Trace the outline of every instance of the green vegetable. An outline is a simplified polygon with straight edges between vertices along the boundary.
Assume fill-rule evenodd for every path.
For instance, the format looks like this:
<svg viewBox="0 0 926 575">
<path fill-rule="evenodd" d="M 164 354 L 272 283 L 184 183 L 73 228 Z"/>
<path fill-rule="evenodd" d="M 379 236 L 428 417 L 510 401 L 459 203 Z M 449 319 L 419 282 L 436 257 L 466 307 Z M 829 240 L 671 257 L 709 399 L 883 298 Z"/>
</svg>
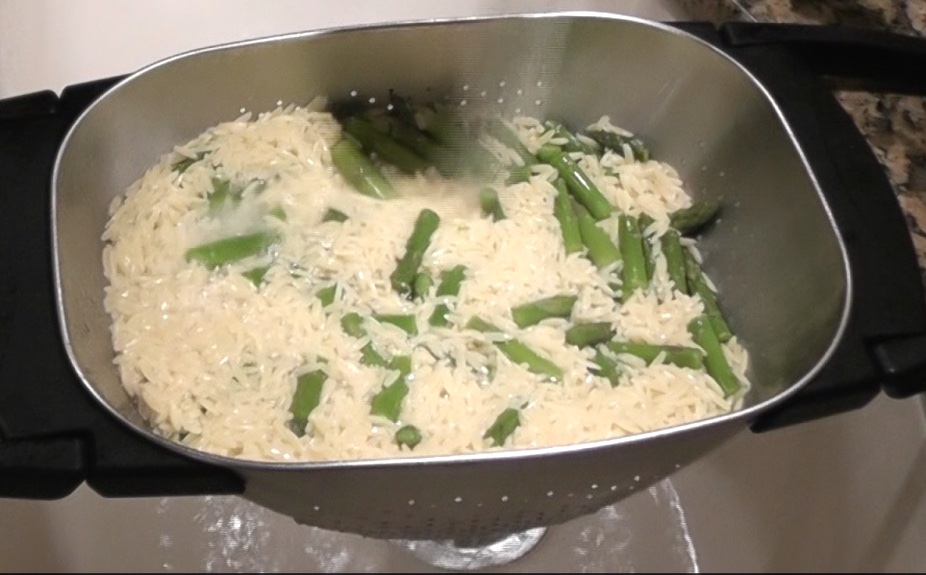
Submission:
<svg viewBox="0 0 926 575">
<path fill-rule="evenodd" d="M 593 139 L 601 146 L 612 150 L 623 155 L 624 151 L 623 148 L 624 144 L 629 146 L 635 160 L 643 162 L 650 160 L 650 153 L 648 149 L 641 140 L 632 136 L 626 136 L 607 130 L 593 130 L 587 132 L 586 135 Z"/>
<path fill-rule="evenodd" d="M 578 298 L 573 295 L 556 295 L 516 306 L 511 309 L 512 317 L 515 323 L 521 328 L 535 325 L 548 318 L 567 318 L 571 316 L 572 310 Z"/>
<path fill-rule="evenodd" d="M 566 330 L 565 337 L 566 343 L 580 347 L 585 347 L 594 346 L 611 340 L 614 336 L 615 332 L 611 322 L 592 322 L 576 324 Z"/>
<path fill-rule="evenodd" d="M 688 293 L 688 287 L 686 273 L 686 266 L 679 234 L 675 229 L 670 229 L 660 238 L 661 248 L 666 260 L 668 274 L 676 289 L 684 293 Z"/>
<path fill-rule="evenodd" d="M 453 148 L 459 148 L 460 144 L 467 138 L 465 123 L 456 108 L 440 106 L 422 107 L 416 112 L 416 122 L 420 121 L 425 131 L 441 144 Z"/>
<path fill-rule="evenodd" d="M 212 269 L 262 253 L 277 240 L 276 235 L 268 232 L 255 233 L 227 238 L 200 245 L 187 250 L 186 257 L 187 261 L 196 261 L 211 269 Z"/>
<path fill-rule="evenodd" d="M 367 332 L 363 327 L 363 318 L 357 312 L 350 312 L 341 317 L 341 324 L 342 328 L 347 335 L 359 339 L 367 336 Z"/>
<path fill-rule="evenodd" d="M 447 296 L 458 296 L 462 282 L 465 278 L 466 274 L 466 267 L 462 265 L 458 265 L 441 273 L 441 281 L 436 292 L 436 296 L 440 297 Z M 429 324 L 436 327 L 442 327 L 447 326 L 449 322 L 446 318 L 449 309 L 446 303 L 441 303 L 436 306 L 429 319 Z"/>
<path fill-rule="evenodd" d="M 620 369 L 617 362 L 612 359 L 605 350 L 603 346 L 600 345 L 595 348 L 595 355 L 592 361 L 597 367 L 591 370 L 593 374 L 607 379 L 612 387 L 617 387 L 620 382 Z"/>
<path fill-rule="evenodd" d="M 422 439 L 421 431 L 415 426 L 409 424 L 404 426 L 397 430 L 394 437 L 397 444 L 401 446 L 404 445 L 410 449 L 414 449 L 419 444 Z"/>
<path fill-rule="evenodd" d="M 689 250 L 683 250 L 683 256 L 685 263 L 686 277 L 689 291 L 689 295 L 698 295 L 702 301 L 705 313 L 712 325 L 713 331 L 723 344 L 732 337 L 732 332 L 723 314 L 720 309 L 716 294 L 712 291 L 704 277 L 701 267 Z"/>
<path fill-rule="evenodd" d="M 604 230 L 598 226 L 586 209 L 580 205 L 573 203 L 573 208 L 576 214 L 579 229 L 582 240 L 587 250 L 587 257 L 597 268 L 602 269 L 620 260 L 621 252 Z"/>
<path fill-rule="evenodd" d="M 343 330 L 350 336 L 358 339 L 367 337 L 367 333 L 363 326 L 364 319 L 356 312 L 350 312 L 341 317 L 341 325 Z M 388 366 L 388 362 L 375 348 L 370 341 L 361 348 L 361 361 L 364 365 L 379 366 Z"/>
<path fill-rule="evenodd" d="M 259 266 L 246 271 L 241 274 L 251 281 L 255 287 L 259 287 L 262 282 L 264 277 L 269 269 L 269 266 Z"/>
<path fill-rule="evenodd" d="M 562 369 L 548 359 L 541 356 L 517 339 L 509 339 L 494 342 L 495 346 L 512 362 L 523 366 L 529 371 L 536 374 L 545 376 L 552 381 L 562 381 L 564 374 Z M 466 328 L 488 333 L 503 333 L 500 329 L 475 315 L 467 322 Z"/>
<path fill-rule="evenodd" d="M 418 334 L 417 324 L 415 315 L 405 314 L 373 314 L 373 318 L 382 323 L 387 323 L 400 328 L 408 334 L 413 336 Z"/>
<path fill-rule="evenodd" d="M 673 212 L 670 216 L 670 223 L 681 235 L 688 236 L 692 235 L 699 231 L 705 225 L 714 220 L 720 209 L 720 204 L 718 200 L 706 199 L 694 203 L 690 206 Z"/>
<path fill-rule="evenodd" d="M 276 206 L 269 211 L 269 215 L 281 221 L 286 221 L 287 217 L 284 209 L 280 206 Z"/>
<path fill-rule="evenodd" d="M 407 374 L 401 374 L 389 385 L 382 388 L 371 400 L 371 414 L 382 416 L 394 422 L 398 420 L 400 414 L 402 402 L 409 392 L 409 388 L 405 381 Z"/>
<path fill-rule="evenodd" d="M 522 160 L 524 165 L 528 166 L 537 163 L 537 159 L 523 144 L 517 134 L 513 131 L 499 118 L 491 118 L 486 123 L 485 128 L 487 133 L 494 138 L 507 147 L 515 151 Z"/>
<path fill-rule="evenodd" d="M 648 364 L 652 363 L 660 353 L 665 353 L 664 362 L 685 368 L 700 369 L 704 368 L 704 354 L 698 349 L 689 347 L 618 341 L 610 341 L 606 345 L 614 354 L 630 354 L 642 359 Z"/>
<path fill-rule="evenodd" d="M 506 169 L 494 154 L 484 147 L 477 143 L 466 146 L 463 150 L 457 152 L 460 156 L 459 160 L 465 168 L 467 172 L 483 180 L 492 181 L 503 171 L 507 171 L 509 180 L 522 176 L 523 172 L 516 172 L 513 167 Z"/>
<path fill-rule="evenodd" d="M 648 285 L 652 281 L 655 271 L 655 262 L 653 246 L 646 234 L 647 228 L 652 224 L 654 220 L 646 214 L 641 214 L 638 220 L 638 226 L 640 231 L 645 265 L 645 271 Z"/>
<path fill-rule="evenodd" d="M 232 189 L 231 182 L 227 179 L 219 177 L 213 177 L 211 181 L 213 189 L 208 196 L 209 209 L 210 213 L 215 213 L 228 207 L 232 207 L 238 204 L 241 198 L 241 189 Z"/>
<path fill-rule="evenodd" d="M 388 117 L 384 130 L 387 134 L 399 144 L 415 153 L 429 165 L 434 166 L 444 177 L 452 177 L 460 173 L 462 166 L 461 158 L 457 152 L 443 145 L 427 133 L 419 129 L 413 117 L 413 111 L 410 116 L 400 114 Z"/>
<path fill-rule="evenodd" d="M 412 361 L 410 356 L 406 355 L 397 355 L 392 358 L 385 367 L 399 372 L 400 377 L 406 378 L 411 374 L 412 368 Z"/>
<path fill-rule="evenodd" d="M 292 416 L 291 427 L 298 436 L 304 435 L 309 415 L 319 404 L 322 391 L 328 375 L 320 369 L 298 376 L 297 385 L 290 408 Z"/>
<path fill-rule="evenodd" d="M 508 174 L 505 183 L 507 185 L 512 185 L 518 183 L 529 181 L 533 173 L 530 165 L 524 165 L 522 166 L 510 166 L 506 169 Z"/>
<path fill-rule="evenodd" d="M 383 161 L 391 164 L 408 174 L 423 172 L 430 166 L 429 162 L 410 149 L 399 143 L 389 135 L 375 128 L 371 122 L 359 116 L 352 116 L 341 120 L 342 128 L 360 143 L 361 147 L 369 153 L 374 153 Z"/>
<path fill-rule="evenodd" d="M 705 355 L 704 361 L 708 373 L 718 384 L 721 388 L 725 397 L 729 397 L 740 390 L 742 384 L 735 375 L 724 354 L 721 342 L 718 338 L 708 318 L 703 315 L 690 322 L 688 328 L 696 344 L 703 348 Z"/>
<path fill-rule="evenodd" d="M 390 276 L 391 285 L 396 292 L 407 297 L 413 295 L 413 283 L 421 265 L 425 253 L 430 244 L 431 238 L 438 227 L 441 219 L 436 212 L 426 208 L 420 212 L 414 224 L 413 231 L 406 243 L 404 255 L 398 261 L 395 269 Z"/>
<path fill-rule="evenodd" d="M 422 271 L 416 274 L 413 284 L 413 294 L 415 298 L 422 299 L 428 296 L 431 288 L 434 284 L 433 278 L 427 273 Z"/>
<path fill-rule="evenodd" d="M 320 289 L 316 292 L 316 296 L 320 301 L 324 307 L 327 307 L 333 303 L 336 296 L 336 285 L 331 285 Z M 356 337 L 363 337 L 361 336 L 353 336 Z"/>
<path fill-rule="evenodd" d="M 502 446 L 508 438 L 520 424 L 520 411 L 514 408 L 507 408 L 499 414 L 491 425 L 484 433 L 483 438 L 490 439 L 493 446 Z"/>
<path fill-rule="evenodd" d="M 642 235 L 636 218 L 626 214 L 619 214 L 619 243 L 621 255 L 623 260 L 622 277 L 622 299 L 625 303 L 638 290 L 645 289 L 649 282 L 646 270 L 646 258 L 644 252 Z"/>
<path fill-rule="evenodd" d="M 396 197 L 396 193 L 390 182 L 386 178 L 381 171 L 350 138 L 344 137 L 332 146 L 331 151 L 332 162 L 340 174 L 359 192 L 370 197 L 381 199 L 388 199 Z"/>
<path fill-rule="evenodd" d="M 566 139 L 566 143 L 559 146 L 566 152 L 580 152 L 584 154 L 597 155 L 599 151 L 598 146 L 589 143 L 581 140 L 572 133 L 563 124 L 550 120 L 546 120 L 543 125 L 549 130 L 553 130 L 555 138 Z"/>
<path fill-rule="evenodd" d="M 344 222 L 350 218 L 344 213 L 334 208 L 329 208 L 324 215 L 321 222 L 337 221 L 335 222 Z"/>
<path fill-rule="evenodd" d="M 538 157 L 543 161 L 553 166 L 565 181 L 570 192 L 588 211 L 598 221 L 605 219 L 613 212 L 613 207 L 607 199 L 600 191 L 591 179 L 582 170 L 569 154 L 552 145 L 544 145 L 538 152 Z"/>
<path fill-rule="evenodd" d="M 577 215 L 573 207 L 571 196 L 569 195 L 566 183 L 562 178 L 557 178 L 554 183 L 557 193 L 554 200 L 553 213 L 559 223 L 563 240 L 565 253 L 568 254 L 579 252 L 584 248 Z"/>
<path fill-rule="evenodd" d="M 183 173 L 195 163 L 203 159 L 209 152 L 198 152 L 192 157 L 185 157 L 173 164 L 171 169 L 179 174 Z"/>
<path fill-rule="evenodd" d="M 490 216 L 493 221 L 505 220 L 506 216 L 502 208 L 498 192 L 492 187 L 486 186 L 481 189 L 479 195 L 481 208 L 483 215 Z"/>
</svg>

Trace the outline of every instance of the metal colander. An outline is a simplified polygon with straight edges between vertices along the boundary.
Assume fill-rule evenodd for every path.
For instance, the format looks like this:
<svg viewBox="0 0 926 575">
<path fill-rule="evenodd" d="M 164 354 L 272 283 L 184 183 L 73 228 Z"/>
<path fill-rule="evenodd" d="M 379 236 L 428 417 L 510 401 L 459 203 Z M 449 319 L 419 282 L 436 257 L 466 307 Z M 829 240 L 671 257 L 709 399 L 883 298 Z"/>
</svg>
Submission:
<svg viewBox="0 0 926 575">
<path fill-rule="evenodd" d="M 611 14 L 560 13 L 398 23 L 288 35 L 194 51 L 154 64 L 119 83 L 94 103 L 72 128 L 60 150 L 54 178 L 55 273 L 66 348 L 83 383 L 104 408 L 143 437 L 190 458 L 235 470 L 244 480 L 246 498 L 312 526 L 380 538 L 482 540 L 535 527 L 553 525 L 594 512 L 664 478 L 741 431 L 758 411 L 767 409 L 801 386 L 824 363 L 841 329 L 848 285 L 839 241 L 816 187 L 773 103 L 742 68 L 704 42 L 671 26 Z M 258 463 L 218 457 L 168 442 L 149 431 L 124 391 L 114 366 L 108 316 L 103 309 L 102 233 L 111 199 L 122 192 L 155 157 L 244 109 L 260 111 L 285 103 L 304 103 L 317 95 L 385 101 L 391 89 L 421 101 L 444 99 L 457 105 L 559 119 L 571 126 L 585 126 L 606 113 L 616 123 L 645 136 L 655 156 L 674 165 L 694 196 L 721 197 L 729 207 L 722 222 L 701 242 L 708 272 L 723 292 L 736 333 L 756 351 L 750 377 L 756 384 L 739 413 L 640 435 L 574 446 L 456 456 L 320 463 Z M 788 278 L 770 272 L 782 261 L 790 262 Z"/>
</svg>

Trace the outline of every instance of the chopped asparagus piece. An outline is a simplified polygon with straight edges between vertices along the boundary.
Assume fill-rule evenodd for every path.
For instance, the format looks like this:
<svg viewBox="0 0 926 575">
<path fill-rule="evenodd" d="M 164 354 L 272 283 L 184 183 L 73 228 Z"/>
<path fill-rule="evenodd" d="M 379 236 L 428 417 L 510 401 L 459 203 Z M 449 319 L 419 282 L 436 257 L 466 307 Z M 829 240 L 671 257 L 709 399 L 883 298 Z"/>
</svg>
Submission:
<svg viewBox="0 0 926 575">
<path fill-rule="evenodd" d="M 406 243 L 404 255 L 398 261 L 395 269 L 390 276 L 390 281 L 393 289 L 401 295 L 408 297 L 413 294 L 413 284 L 422 262 L 424 255 L 430 244 L 431 238 L 439 226 L 440 218 L 437 213 L 425 207 L 419 214 L 414 224 L 412 232 Z"/>
<path fill-rule="evenodd" d="M 573 295 L 556 295 L 516 306 L 511 310 L 512 316 L 516 324 L 521 328 L 535 325 L 548 318 L 569 318 L 578 297 Z"/>
<path fill-rule="evenodd" d="M 507 408 L 499 414 L 489 428 L 484 433 L 483 438 L 490 439 L 493 446 L 502 446 L 520 424 L 520 411 L 514 408 Z"/>
<path fill-rule="evenodd" d="M 733 372 L 731 367 L 724 354 L 721 342 L 718 338 L 708 318 L 702 315 L 691 322 L 688 327 L 696 344 L 703 348 L 705 355 L 704 362 L 708 373 L 718 384 L 721 388 L 725 397 L 730 397 L 741 389 L 742 384 Z"/>
</svg>

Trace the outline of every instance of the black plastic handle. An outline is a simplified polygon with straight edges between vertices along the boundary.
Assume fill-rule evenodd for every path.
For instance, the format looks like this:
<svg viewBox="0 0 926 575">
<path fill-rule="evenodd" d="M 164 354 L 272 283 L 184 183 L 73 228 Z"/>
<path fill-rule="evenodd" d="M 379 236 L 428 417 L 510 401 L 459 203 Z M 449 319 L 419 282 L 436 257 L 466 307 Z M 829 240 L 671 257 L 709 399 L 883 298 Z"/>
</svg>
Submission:
<svg viewBox="0 0 926 575">
<path fill-rule="evenodd" d="M 849 256 L 852 280 L 855 290 L 850 322 L 841 345 L 817 378 L 786 403 L 760 417 L 752 426 L 753 431 L 762 431 L 861 407 L 882 391 L 895 398 L 907 397 L 926 391 L 926 297 L 912 239 L 893 187 L 862 133 L 836 99 L 832 89 L 844 86 L 876 92 L 926 93 L 926 40 L 884 32 L 823 26 L 729 23 L 720 28 L 721 48 L 744 66 L 763 84 L 785 115 L 825 194 Z"/>
<path fill-rule="evenodd" d="M 0 497 L 54 499 L 66 496 L 84 482 L 103 496 L 124 496 L 241 493 L 244 482 L 229 470 L 198 463 L 136 436 L 94 404 L 71 369 L 63 347 L 57 319 L 51 265 L 50 188 L 53 163 L 64 132 L 88 103 L 117 79 L 110 79 L 69 87 L 59 97 L 49 90 L 0 101 L 0 266 L 5 272 L 0 282 Z"/>
<path fill-rule="evenodd" d="M 741 48 L 766 46 L 786 49 L 799 55 L 804 65 L 836 87 L 843 89 L 922 95 L 926 93 L 926 40 L 916 36 L 880 30 L 842 26 L 823 26 L 819 25 L 729 22 L 720 29 L 725 45 Z"/>
</svg>

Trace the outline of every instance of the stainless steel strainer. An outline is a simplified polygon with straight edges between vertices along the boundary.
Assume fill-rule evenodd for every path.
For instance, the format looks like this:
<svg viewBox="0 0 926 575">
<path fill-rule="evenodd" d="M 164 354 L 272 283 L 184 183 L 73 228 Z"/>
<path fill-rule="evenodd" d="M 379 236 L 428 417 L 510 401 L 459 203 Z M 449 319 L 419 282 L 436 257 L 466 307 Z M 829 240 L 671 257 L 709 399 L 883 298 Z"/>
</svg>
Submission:
<svg viewBox="0 0 926 575">
<path fill-rule="evenodd" d="M 399 23 L 295 34 L 198 50 L 156 63 L 125 79 L 97 100 L 73 126 L 59 152 L 54 175 L 53 220 L 57 295 L 65 343 L 74 367 L 89 392 L 111 414 L 140 435 L 188 458 L 234 470 L 244 479 L 244 497 L 309 525 L 379 538 L 476 540 L 564 522 L 596 511 L 671 474 L 744 429 L 757 414 L 775 406 L 804 386 L 829 358 L 842 333 L 851 294 L 843 246 L 801 152 L 769 96 L 743 68 L 707 43 L 672 26 L 609 14 L 561 13 Z M 248 462 L 204 454 L 151 434 L 123 390 L 114 365 L 108 317 L 103 308 L 102 233 L 109 205 L 156 157 L 212 125 L 238 116 L 242 109 L 258 111 L 322 96 L 385 101 L 391 89 L 421 101 L 441 98 L 460 106 L 557 119 L 573 127 L 585 126 L 606 113 L 616 123 L 646 137 L 654 156 L 675 165 L 693 195 L 721 198 L 727 208 L 722 222 L 702 241 L 706 267 L 723 294 L 734 330 L 755 353 L 750 376 L 756 384 L 740 412 L 675 428 L 583 445 L 472 455 L 385 460 L 289 464 Z M 782 262 L 790 262 L 787 277 L 774 272 Z"/>
</svg>

